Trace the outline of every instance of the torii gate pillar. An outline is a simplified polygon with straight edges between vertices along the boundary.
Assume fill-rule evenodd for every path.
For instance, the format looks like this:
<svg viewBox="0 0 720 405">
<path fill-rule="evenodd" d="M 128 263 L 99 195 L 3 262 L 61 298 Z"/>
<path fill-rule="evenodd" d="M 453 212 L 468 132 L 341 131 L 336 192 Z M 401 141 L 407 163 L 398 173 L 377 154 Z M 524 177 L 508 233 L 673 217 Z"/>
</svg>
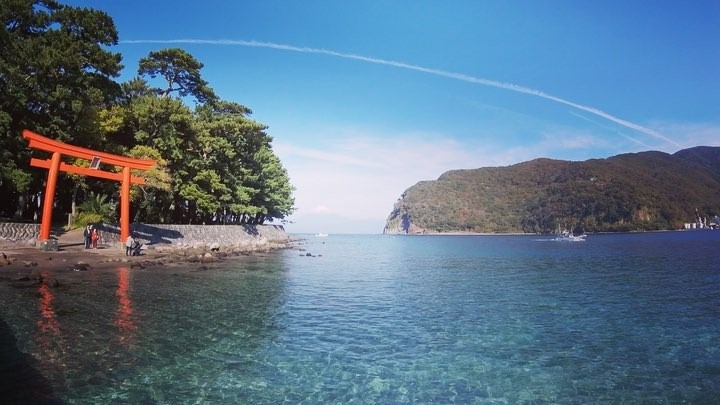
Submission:
<svg viewBox="0 0 720 405">
<path fill-rule="evenodd" d="M 29 147 L 53 153 L 51 159 L 45 160 L 31 158 L 30 166 L 48 169 L 48 176 L 43 204 L 40 232 L 38 239 L 41 247 L 47 250 L 57 250 L 57 246 L 50 243 L 50 233 L 55 189 L 57 181 L 57 174 L 61 171 L 112 180 L 121 181 L 120 204 L 120 235 L 121 241 L 125 241 L 130 234 L 130 184 L 145 184 L 145 178 L 131 176 L 130 169 L 143 170 L 148 170 L 157 163 L 153 160 L 137 159 L 110 154 L 59 142 L 32 132 L 28 130 L 23 130 L 23 137 L 29 141 Z M 61 162 L 62 155 L 88 160 L 92 163 L 89 168 L 71 165 Z M 101 163 L 122 167 L 121 173 L 98 170 Z"/>
</svg>

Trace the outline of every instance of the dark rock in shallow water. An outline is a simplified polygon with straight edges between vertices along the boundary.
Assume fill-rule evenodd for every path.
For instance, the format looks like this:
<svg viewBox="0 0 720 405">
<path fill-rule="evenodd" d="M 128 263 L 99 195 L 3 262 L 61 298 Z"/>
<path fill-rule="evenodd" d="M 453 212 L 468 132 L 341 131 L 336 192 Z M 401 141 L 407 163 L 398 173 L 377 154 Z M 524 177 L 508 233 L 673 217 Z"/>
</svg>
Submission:
<svg viewBox="0 0 720 405">
<path fill-rule="evenodd" d="M 89 383 L 98 384 L 106 382 L 108 379 L 106 375 L 106 374 L 101 371 L 97 371 L 92 375 L 88 381 Z"/>
<path fill-rule="evenodd" d="M 89 263 L 82 262 L 78 262 L 73 266 L 73 270 L 76 271 L 87 271 L 93 267 L 88 264 Z"/>
</svg>

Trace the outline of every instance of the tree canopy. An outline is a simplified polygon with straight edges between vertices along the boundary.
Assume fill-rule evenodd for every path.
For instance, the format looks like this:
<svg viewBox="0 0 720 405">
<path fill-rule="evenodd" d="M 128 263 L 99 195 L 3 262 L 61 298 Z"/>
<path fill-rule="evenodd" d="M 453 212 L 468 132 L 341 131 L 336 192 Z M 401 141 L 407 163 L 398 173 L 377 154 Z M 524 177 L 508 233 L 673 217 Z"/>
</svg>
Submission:
<svg viewBox="0 0 720 405">
<path fill-rule="evenodd" d="M 201 103 L 217 100 L 217 97 L 206 81 L 201 78 L 200 71 L 204 65 L 184 50 L 175 48 L 151 52 L 148 57 L 140 59 L 138 72 L 141 76 L 146 75 L 154 78 L 159 75 L 163 77 L 167 84 L 165 88 L 157 88 L 151 89 L 156 93 L 166 97 L 175 91 L 181 97 L 191 96 Z"/>
<path fill-rule="evenodd" d="M 0 29 L 0 193 L 7 196 L 0 205 L 0 217 L 29 220 L 36 213 L 47 171 L 29 168 L 31 152 L 21 134 L 24 128 L 67 143 L 112 153 L 158 160 L 158 166 L 143 175 L 148 180 L 144 186 L 134 185 L 131 193 L 133 217 L 136 221 L 176 223 L 260 223 L 283 219 L 294 211 L 293 189 L 286 171 L 272 149 L 272 139 L 266 132 L 267 126 L 250 118 L 251 110 L 238 103 L 220 100 L 200 72 L 204 65 L 183 49 L 163 49 L 151 52 L 139 61 L 138 76 L 124 83 L 115 81 L 122 69 L 121 55 L 107 50 L 118 42 L 118 33 L 110 16 L 99 10 L 66 6 L 54 1 L 0 0 L 0 16 L 4 25 Z M 78 193 L 83 200 L 108 194 L 110 204 L 117 204 L 118 188 L 116 184 L 85 177 L 68 175 L 59 177 L 55 199 L 58 211 L 70 212 Z M 194 110 L 184 103 L 190 98 L 195 101 Z"/>
</svg>

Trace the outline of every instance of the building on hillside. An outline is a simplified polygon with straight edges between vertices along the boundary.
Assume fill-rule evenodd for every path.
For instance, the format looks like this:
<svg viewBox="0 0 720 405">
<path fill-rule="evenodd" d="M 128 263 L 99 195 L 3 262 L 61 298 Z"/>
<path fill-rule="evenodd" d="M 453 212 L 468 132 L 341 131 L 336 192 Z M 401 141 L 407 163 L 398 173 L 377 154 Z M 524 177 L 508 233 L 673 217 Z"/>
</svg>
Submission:
<svg viewBox="0 0 720 405">
<path fill-rule="evenodd" d="M 702 218 L 698 216 L 695 222 L 685 223 L 683 228 L 687 230 L 698 229 L 714 229 L 712 230 L 720 229 L 720 216 L 715 215 L 709 222 L 707 217 Z"/>
</svg>

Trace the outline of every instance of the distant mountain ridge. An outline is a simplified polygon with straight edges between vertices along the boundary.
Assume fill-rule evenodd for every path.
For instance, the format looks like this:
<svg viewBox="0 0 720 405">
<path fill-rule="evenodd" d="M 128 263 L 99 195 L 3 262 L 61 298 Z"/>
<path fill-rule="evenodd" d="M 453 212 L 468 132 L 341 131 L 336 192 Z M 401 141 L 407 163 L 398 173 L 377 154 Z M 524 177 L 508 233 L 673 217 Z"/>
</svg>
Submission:
<svg viewBox="0 0 720 405">
<path fill-rule="evenodd" d="M 606 232 L 679 229 L 686 223 L 720 215 L 720 147 L 699 146 L 670 154 L 654 151 L 623 154 L 603 159 L 594 159 L 578 162 L 541 158 L 509 166 L 447 171 L 434 181 L 422 181 L 407 189 L 398 200 L 388 218 L 383 233 L 391 234 L 478 233 L 551 233 L 560 227 L 579 232 Z"/>
</svg>

